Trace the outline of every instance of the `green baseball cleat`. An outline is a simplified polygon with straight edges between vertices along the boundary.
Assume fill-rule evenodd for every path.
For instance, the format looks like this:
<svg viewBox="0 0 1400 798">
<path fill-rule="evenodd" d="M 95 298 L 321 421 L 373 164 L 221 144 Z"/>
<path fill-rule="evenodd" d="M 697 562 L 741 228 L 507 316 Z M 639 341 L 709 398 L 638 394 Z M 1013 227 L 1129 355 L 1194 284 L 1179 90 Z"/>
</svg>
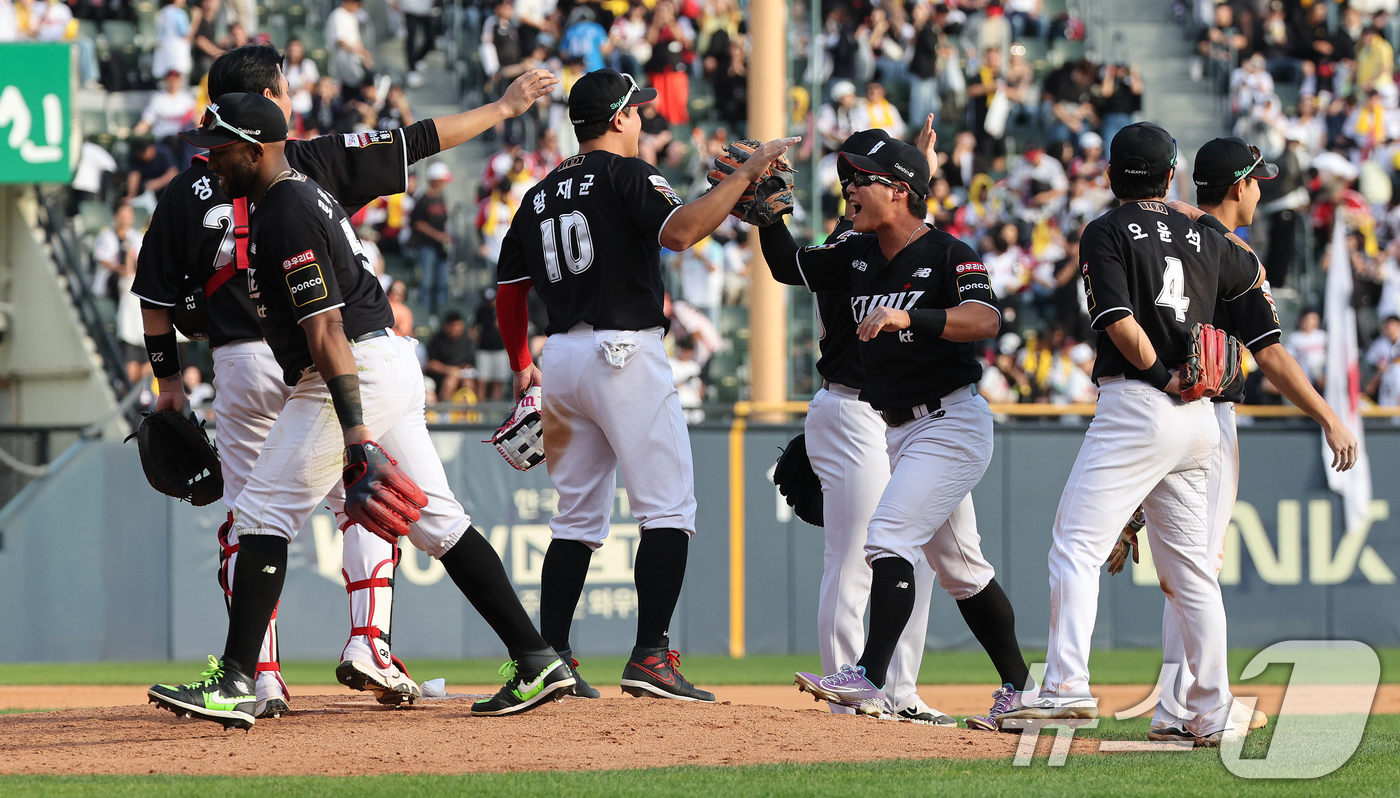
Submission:
<svg viewBox="0 0 1400 798">
<path fill-rule="evenodd" d="M 474 703 L 470 713 L 475 716 L 504 716 L 522 713 L 550 700 L 560 698 L 574 686 L 576 682 L 564 660 L 556 658 L 548 665 L 532 673 L 525 671 L 514 661 L 506 663 L 498 672 L 508 680 L 495 697 Z"/>
<path fill-rule="evenodd" d="M 182 685 L 156 685 L 148 690 L 149 701 L 180 716 L 191 717 L 220 723 L 226 728 L 250 729 L 255 723 L 256 697 L 253 680 L 235 668 L 227 666 L 213 656 L 209 656 L 209 669 L 203 672 L 202 680 Z"/>
</svg>

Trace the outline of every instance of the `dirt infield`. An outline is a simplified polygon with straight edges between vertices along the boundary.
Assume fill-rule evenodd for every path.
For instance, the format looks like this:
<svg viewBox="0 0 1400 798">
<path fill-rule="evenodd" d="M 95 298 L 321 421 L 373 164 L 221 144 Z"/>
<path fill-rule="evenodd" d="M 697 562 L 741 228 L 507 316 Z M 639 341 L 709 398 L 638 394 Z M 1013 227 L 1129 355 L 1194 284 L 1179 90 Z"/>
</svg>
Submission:
<svg viewBox="0 0 1400 798">
<path fill-rule="evenodd" d="M 627 698 L 568 699 L 510 719 L 470 718 L 468 697 L 423 701 L 411 710 L 387 710 L 360 696 L 297 696 L 294 713 L 278 720 L 260 721 L 250 732 L 225 732 L 215 724 L 178 718 L 152 706 L 125 706 L 10 715 L 0 718 L 0 772 L 37 774 L 367 775 L 387 773 L 455 773 L 601 769 L 703 764 L 728 765 L 787 762 L 862 761 L 899 758 L 1000 758 L 1012 756 L 1018 737 L 835 715 L 816 709 L 794 710 L 726 703 L 711 705 Z M 1078 750 L 1093 751 L 1086 741 Z"/>
<path fill-rule="evenodd" d="M 715 686 L 723 704 L 707 705 L 625 698 L 606 686 L 601 700 L 568 699 L 512 719 L 470 718 L 468 693 L 487 693 L 487 686 L 452 687 L 449 699 L 421 701 L 414 709 L 389 710 L 364 696 L 328 686 L 293 688 L 293 712 L 284 718 L 259 722 L 251 732 L 225 732 L 215 724 L 178 718 L 142 701 L 144 686 L 0 686 L 0 708 L 88 707 L 0 716 L 0 773 L 280 775 L 345 775 L 389 773 L 454 773 L 600 769 L 693 764 L 720 765 L 917 758 L 1003 758 L 1012 756 L 1019 737 L 834 715 L 789 686 Z M 934 685 L 919 691 L 931 704 L 957 717 L 984 712 L 992 686 Z M 1121 711 L 1151 698 L 1151 686 L 1123 685 L 1098 688 L 1102 713 Z M 1400 712 L 1400 685 L 1383 685 L 1374 705 L 1375 712 Z M 1274 714 L 1282 697 L 1282 687 L 1259 687 L 1257 707 Z M 1325 712 L 1328 693 L 1322 689 L 1307 702 Z M 1088 741 L 1074 751 L 1093 752 Z M 358 736 L 378 741 L 360 745 Z"/>
</svg>

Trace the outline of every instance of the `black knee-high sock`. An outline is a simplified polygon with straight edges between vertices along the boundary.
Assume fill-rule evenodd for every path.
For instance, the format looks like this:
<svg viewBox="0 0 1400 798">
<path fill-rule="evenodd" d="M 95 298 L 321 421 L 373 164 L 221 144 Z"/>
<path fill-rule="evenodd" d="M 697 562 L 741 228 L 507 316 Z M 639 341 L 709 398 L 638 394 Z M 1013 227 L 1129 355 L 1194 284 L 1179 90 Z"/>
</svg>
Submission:
<svg viewBox="0 0 1400 798">
<path fill-rule="evenodd" d="M 900 557 L 883 557 L 872 562 L 872 584 L 870 602 L 870 631 L 863 654 L 857 664 L 864 667 L 866 677 L 878 687 L 884 688 L 886 682 L 888 666 L 911 615 L 914 604 L 914 569 L 912 563 Z"/>
<path fill-rule="evenodd" d="M 490 543 L 472 526 L 452 548 L 441 557 L 440 561 L 456 585 L 506 645 L 512 660 L 520 661 L 524 655 L 538 654 L 549 647 L 529 619 L 509 580 L 500 559 Z"/>
<path fill-rule="evenodd" d="M 687 562 L 689 535 L 683 530 L 672 528 L 655 528 L 642 531 L 635 560 L 634 575 L 638 596 L 638 622 L 636 647 L 655 648 L 669 645 L 668 630 L 680 594 Z"/>
<path fill-rule="evenodd" d="M 270 535 L 244 535 L 239 538 L 239 553 L 233 577 L 233 595 L 228 609 L 229 625 L 223 657 L 226 663 L 233 665 L 250 677 L 255 675 L 261 644 L 283 588 L 288 558 L 288 541 L 282 537 Z"/>
<path fill-rule="evenodd" d="M 1008 598 L 997 581 L 993 579 L 975 596 L 957 601 L 957 605 L 969 628 L 984 648 L 996 668 L 1003 683 L 1012 685 L 1017 690 L 1026 690 L 1030 682 L 1029 669 L 1020 650 L 1015 628 L 1014 610 Z"/>
<path fill-rule="evenodd" d="M 572 649 L 569 639 L 571 625 L 585 582 L 593 550 L 586 544 L 578 541 L 555 539 L 549 546 L 541 570 L 540 628 L 543 637 L 557 652 Z"/>
</svg>

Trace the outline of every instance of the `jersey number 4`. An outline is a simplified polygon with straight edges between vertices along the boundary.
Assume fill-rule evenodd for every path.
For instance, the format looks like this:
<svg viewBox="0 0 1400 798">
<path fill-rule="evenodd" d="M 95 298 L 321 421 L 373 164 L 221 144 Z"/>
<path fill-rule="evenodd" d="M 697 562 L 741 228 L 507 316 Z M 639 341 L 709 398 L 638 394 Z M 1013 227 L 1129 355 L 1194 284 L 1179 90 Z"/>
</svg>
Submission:
<svg viewBox="0 0 1400 798">
<path fill-rule="evenodd" d="M 548 218 L 540 222 L 542 245 L 548 279 L 552 282 L 559 282 L 563 277 L 560 255 L 571 274 L 581 274 L 591 266 L 594 256 L 594 248 L 587 219 L 580 211 L 574 211 L 556 218 Z"/>
<path fill-rule="evenodd" d="M 1163 277 L 1163 286 L 1156 299 L 1154 304 L 1172 309 L 1178 322 L 1185 322 L 1189 305 L 1191 300 L 1185 296 L 1185 279 L 1182 261 L 1174 257 L 1165 257 L 1166 264 Z"/>
</svg>

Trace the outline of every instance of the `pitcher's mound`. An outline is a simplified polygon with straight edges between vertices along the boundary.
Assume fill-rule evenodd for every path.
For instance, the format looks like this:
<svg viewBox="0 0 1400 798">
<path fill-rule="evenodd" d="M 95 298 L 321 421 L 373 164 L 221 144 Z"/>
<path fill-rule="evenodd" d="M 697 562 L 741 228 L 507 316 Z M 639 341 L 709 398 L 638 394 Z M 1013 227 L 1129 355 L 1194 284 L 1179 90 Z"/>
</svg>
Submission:
<svg viewBox="0 0 1400 798">
<path fill-rule="evenodd" d="M 630 698 L 566 699 L 513 718 L 471 718 L 469 697 L 421 701 L 412 709 L 390 710 L 358 696 L 298 696 L 289 716 L 259 721 L 250 732 L 224 731 L 214 723 L 185 719 L 147 705 L 0 716 L 0 773 L 96 774 L 369 775 L 388 773 L 454 773 L 876 760 L 899 758 L 1003 758 L 1012 756 L 1019 736 L 830 714 L 823 709 L 789 710 L 750 705 L 704 704 Z M 1091 743 L 1076 741 L 1076 750 L 1092 751 Z M 1050 734 L 1040 740 L 1047 754 Z"/>
</svg>

